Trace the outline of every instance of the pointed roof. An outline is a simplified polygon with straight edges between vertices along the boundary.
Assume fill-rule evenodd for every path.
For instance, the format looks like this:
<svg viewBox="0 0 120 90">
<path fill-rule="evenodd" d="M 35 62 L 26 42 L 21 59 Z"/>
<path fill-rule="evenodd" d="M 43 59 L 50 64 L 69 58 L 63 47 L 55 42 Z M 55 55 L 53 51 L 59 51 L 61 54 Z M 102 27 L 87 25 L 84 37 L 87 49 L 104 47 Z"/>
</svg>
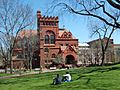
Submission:
<svg viewBox="0 0 120 90">
<path fill-rule="evenodd" d="M 59 29 L 59 37 L 62 37 L 64 33 L 70 34 L 72 38 L 72 39 L 76 39 L 72 34 L 71 32 L 66 29 L 62 28 L 64 29 Z"/>
<path fill-rule="evenodd" d="M 69 51 L 74 51 L 76 54 L 77 51 L 75 47 L 76 46 L 72 46 L 68 45 L 69 46 L 60 46 L 60 48 L 62 52 Z"/>
<path fill-rule="evenodd" d="M 60 29 L 59 34 L 60 38 L 64 32 L 64 29 L 62 32 Z"/>
</svg>

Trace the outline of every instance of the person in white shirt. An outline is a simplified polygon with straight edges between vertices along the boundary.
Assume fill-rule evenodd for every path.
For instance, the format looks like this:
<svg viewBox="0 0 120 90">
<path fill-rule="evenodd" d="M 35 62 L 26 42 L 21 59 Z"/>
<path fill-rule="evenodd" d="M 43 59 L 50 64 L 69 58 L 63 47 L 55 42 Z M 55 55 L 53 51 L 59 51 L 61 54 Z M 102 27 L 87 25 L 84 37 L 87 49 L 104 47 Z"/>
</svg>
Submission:
<svg viewBox="0 0 120 90">
<path fill-rule="evenodd" d="M 72 79 L 70 74 L 68 73 L 70 72 L 66 72 L 65 76 L 64 74 L 63 77 L 63 81 L 66 82 L 70 82 L 71 80 Z"/>
</svg>

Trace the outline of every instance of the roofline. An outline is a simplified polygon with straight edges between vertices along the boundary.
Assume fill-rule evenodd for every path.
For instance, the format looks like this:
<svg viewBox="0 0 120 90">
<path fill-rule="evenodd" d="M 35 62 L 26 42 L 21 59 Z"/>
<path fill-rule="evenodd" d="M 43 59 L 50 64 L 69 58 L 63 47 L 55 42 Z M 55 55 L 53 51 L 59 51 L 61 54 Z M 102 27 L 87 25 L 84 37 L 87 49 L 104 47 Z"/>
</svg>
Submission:
<svg viewBox="0 0 120 90">
<path fill-rule="evenodd" d="M 91 40 L 93 41 L 86 42 L 87 44 L 97 41 L 101 40 L 99 39 L 94 39 L 96 40 Z M 106 38 L 102 38 L 104 39 L 108 39 L 108 37 L 104 37 Z M 109 40 L 114 40 L 112 39 L 111 39 Z"/>
</svg>

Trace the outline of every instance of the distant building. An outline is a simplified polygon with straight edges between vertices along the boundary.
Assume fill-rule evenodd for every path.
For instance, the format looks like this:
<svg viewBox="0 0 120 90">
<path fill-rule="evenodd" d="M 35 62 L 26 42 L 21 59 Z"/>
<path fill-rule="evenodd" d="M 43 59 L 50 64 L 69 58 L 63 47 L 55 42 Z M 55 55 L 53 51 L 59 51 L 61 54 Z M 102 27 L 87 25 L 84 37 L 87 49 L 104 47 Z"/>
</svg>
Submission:
<svg viewBox="0 0 120 90">
<path fill-rule="evenodd" d="M 0 69 L 3 69 L 4 67 L 3 58 L 1 54 L 0 55 Z"/>
<path fill-rule="evenodd" d="M 100 64 L 101 62 L 101 58 L 102 54 L 101 51 L 102 53 L 101 40 L 99 39 L 98 39 L 88 42 L 89 46 L 93 52 L 94 58 L 94 63 Z M 110 39 L 108 45 L 107 50 L 105 54 L 105 58 L 104 63 L 112 63 L 114 59 L 114 55 L 113 57 L 114 53 L 114 49 L 113 45 L 114 45 L 113 39 Z M 107 37 L 103 39 L 102 38 L 103 41 L 103 45 L 105 42 L 105 45 L 108 39 Z"/>
<path fill-rule="evenodd" d="M 90 49 L 88 44 L 86 43 L 79 43 L 78 46 L 79 47 L 78 52 L 78 65 L 81 66 L 85 66 L 90 64 L 88 56 L 89 57 L 88 55 L 90 54 Z"/>
<path fill-rule="evenodd" d="M 113 45 L 114 49 L 114 62 L 116 63 L 120 62 L 120 44 L 115 44 Z"/>
<path fill-rule="evenodd" d="M 100 39 L 97 39 L 83 44 L 79 44 L 79 50 L 78 54 L 79 58 L 79 62 L 81 62 L 81 64 L 86 66 L 89 65 L 94 64 L 98 64 L 100 65 L 102 60 L 100 59 L 102 59 L 101 55 L 102 57 L 101 43 Z M 120 62 L 120 44 L 114 44 L 113 39 L 110 39 L 107 50 L 105 54 L 105 58 L 104 63 L 116 63 Z M 108 38 L 104 38 L 103 41 L 105 44 Z"/>
</svg>

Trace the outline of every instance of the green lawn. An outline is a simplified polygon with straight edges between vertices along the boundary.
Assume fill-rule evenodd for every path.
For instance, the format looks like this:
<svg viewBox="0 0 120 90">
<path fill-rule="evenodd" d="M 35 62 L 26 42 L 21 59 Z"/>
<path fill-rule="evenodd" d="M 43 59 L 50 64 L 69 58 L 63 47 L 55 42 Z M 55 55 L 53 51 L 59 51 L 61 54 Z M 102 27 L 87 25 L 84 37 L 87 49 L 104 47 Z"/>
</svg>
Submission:
<svg viewBox="0 0 120 90">
<path fill-rule="evenodd" d="M 0 77 L 4 76 L 8 76 L 12 74 L 10 74 L 0 73 Z"/>
<path fill-rule="evenodd" d="M 51 85 L 52 81 L 52 80 L 56 75 L 58 72 L 61 75 L 65 74 L 66 71 L 52 72 L 39 74 L 37 75 L 31 75 L 17 78 L 5 79 L 0 79 L 0 90 L 120 90 L 120 65 L 116 65 L 116 66 L 97 67 L 88 67 L 84 68 L 74 69 L 69 70 L 70 74 L 71 73 L 73 81 L 68 83 L 69 82 L 65 82 L 60 85 Z"/>
</svg>

